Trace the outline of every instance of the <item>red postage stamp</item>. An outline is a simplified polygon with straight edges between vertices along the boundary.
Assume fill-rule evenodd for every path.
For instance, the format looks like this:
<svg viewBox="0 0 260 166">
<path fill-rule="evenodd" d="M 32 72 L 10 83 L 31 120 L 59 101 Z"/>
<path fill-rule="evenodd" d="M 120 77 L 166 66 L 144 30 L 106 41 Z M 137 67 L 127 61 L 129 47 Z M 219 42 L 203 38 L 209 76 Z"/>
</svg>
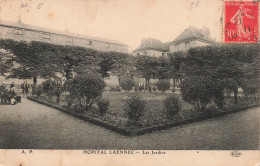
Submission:
<svg viewBox="0 0 260 166">
<path fill-rule="evenodd" d="M 225 15 L 224 24 L 224 42 L 226 43 L 230 43 L 232 42 L 237 43 L 241 42 L 242 43 L 254 43 L 258 42 L 259 34 L 259 2 L 257 1 L 225 1 L 224 5 L 225 12 L 224 10 Z"/>
</svg>

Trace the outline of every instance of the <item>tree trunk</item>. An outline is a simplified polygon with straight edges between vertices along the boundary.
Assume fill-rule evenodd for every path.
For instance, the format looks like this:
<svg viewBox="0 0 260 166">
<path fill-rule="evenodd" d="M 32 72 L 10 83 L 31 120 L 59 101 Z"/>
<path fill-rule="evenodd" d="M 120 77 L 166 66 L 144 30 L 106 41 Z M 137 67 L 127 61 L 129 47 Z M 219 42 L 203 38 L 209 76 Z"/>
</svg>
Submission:
<svg viewBox="0 0 260 166">
<path fill-rule="evenodd" d="M 37 82 L 37 76 L 33 76 L 33 84 L 35 84 L 36 86 Z"/>
<path fill-rule="evenodd" d="M 149 89 L 150 83 L 149 82 L 150 80 L 148 76 L 145 80 L 146 82 L 145 86 L 145 90 Z"/>
<path fill-rule="evenodd" d="M 32 95 L 36 95 L 36 88 L 37 80 L 37 76 L 33 76 L 33 84 L 32 91 Z"/>
<path fill-rule="evenodd" d="M 176 86 L 176 82 L 174 81 L 176 81 L 174 77 L 173 80 L 173 86 L 174 92 L 176 87 L 174 86 Z"/>
<path fill-rule="evenodd" d="M 69 80 L 70 78 L 70 74 L 71 72 L 68 68 L 66 71 L 65 69 L 65 74 L 66 80 Z"/>
<path fill-rule="evenodd" d="M 234 90 L 234 96 L 235 104 L 238 105 L 238 101 L 237 97 L 238 91 L 236 90 Z"/>
</svg>

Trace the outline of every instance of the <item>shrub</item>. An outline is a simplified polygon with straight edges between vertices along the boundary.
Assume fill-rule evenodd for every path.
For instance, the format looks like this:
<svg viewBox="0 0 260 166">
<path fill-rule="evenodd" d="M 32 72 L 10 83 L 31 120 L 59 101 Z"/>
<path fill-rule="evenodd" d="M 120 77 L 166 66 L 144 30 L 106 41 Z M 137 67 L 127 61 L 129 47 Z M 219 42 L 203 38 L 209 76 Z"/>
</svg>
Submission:
<svg viewBox="0 0 260 166">
<path fill-rule="evenodd" d="M 225 98 L 223 90 L 221 94 L 221 92 L 216 92 L 215 95 L 214 99 L 216 100 L 214 100 L 215 102 L 218 107 L 218 108 L 222 108 L 224 105 L 224 100 Z"/>
<path fill-rule="evenodd" d="M 12 91 L 8 91 L 8 90 L 5 85 L 0 85 L 0 95 L 1 103 L 2 103 L 6 104 L 11 102 L 11 98 L 15 96 L 14 90 L 12 93 Z"/>
<path fill-rule="evenodd" d="M 47 80 L 42 82 L 43 93 L 44 92 L 46 94 L 53 92 L 53 87 L 54 81 L 50 79 Z"/>
<path fill-rule="evenodd" d="M 119 86 L 113 86 L 110 88 L 110 92 L 120 92 L 121 90 Z"/>
<path fill-rule="evenodd" d="M 142 99 L 138 93 L 134 93 L 129 95 L 125 102 L 124 109 L 128 117 L 128 121 L 130 125 L 138 125 L 140 122 L 140 118 L 144 115 L 146 103 L 143 99 L 142 101 Z"/>
<path fill-rule="evenodd" d="M 37 97 L 41 96 L 43 89 L 42 91 L 42 86 L 40 84 L 36 91 L 36 93 Z"/>
<path fill-rule="evenodd" d="M 63 93 L 63 88 L 62 84 L 57 81 L 49 79 L 45 81 L 42 84 L 42 88 L 44 93 L 45 93 L 48 97 L 50 101 L 52 96 L 56 96 L 56 102 L 58 103 L 60 102 L 60 98 L 62 91 Z M 36 91 L 40 92 L 38 90 L 38 89 Z"/>
<path fill-rule="evenodd" d="M 59 103 L 60 101 L 60 97 L 63 91 L 63 87 L 60 83 L 56 83 L 58 84 L 55 84 L 54 89 L 54 93 L 56 96 L 56 102 Z"/>
<path fill-rule="evenodd" d="M 174 95 L 169 95 L 171 96 L 167 96 L 164 100 L 163 102 L 166 110 L 167 116 L 170 119 L 174 117 L 181 109 L 181 107 L 178 97 L 177 97 Z"/>
<path fill-rule="evenodd" d="M 100 113 L 102 116 L 106 113 L 109 108 L 110 102 L 108 99 L 105 99 L 101 98 L 97 103 Z"/>
<path fill-rule="evenodd" d="M 100 75 L 96 73 L 92 72 L 87 72 L 85 73 L 76 75 L 74 79 L 71 81 L 70 81 L 68 86 L 67 87 L 70 94 L 70 97 L 68 97 L 69 101 L 69 103 L 73 103 L 73 102 L 77 103 L 80 107 L 83 112 L 83 107 L 87 110 L 92 107 L 92 106 L 97 100 L 99 96 L 101 96 L 103 91 L 104 91 L 106 84 Z"/>
<path fill-rule="evenodd" d="M 156 86 L 158 90 L 163 92 L 163 94 L 166 90 L 170 89 L 170 81 L 168 80 L 162 79 L 164 80 L 159 80 L 156 84 Z"/>
<path fill-rule="evenodd" d="M 123 90 L 124 89 L 125 91 L 129 91 L 132 90 L 135 84 L 134 80 L 133 79 L 133 78 L 128 77 L 125 77 L 121 78 L 121 79 L 119 83 Z"/>
<path fill-rule="evenodd" d="M 227 91 L 232 92 L 233 90 L 234 96 L 234 101 L 237 106 L 238 102 L 237 100 L 238 90 L 238 84 L 236 80 L 232 78 L 224 78 L 226 79 L 222 79 L 220 83 L 222 88 L 224 89 L 223 92 L 224 94 L 224 91 Z"/>
<path fill-rule="evenodd" d="M 215 81 L 209 77 L 197 76 L 192 76 L 185 78 L 181 83 L 181 93 L 184 101 L 186 101 L 190 103 L 196 110 L 205 109 L 207 105 L 211 102 L 212 99 L 215 95 L 216 94 L 214 85 L 215 83 Z"/>
<path fill-rule="evenodd" d="M 246 79 L 242 81 L 242 86 L 241 84 L 243 91 L 244 95 L 247 97 L 252 97 L 256 99 L 259 97 L 260 93 L 260 87 L 259 80 L 255 78 L 251 78 L 253 79 Z"/>
</svg>

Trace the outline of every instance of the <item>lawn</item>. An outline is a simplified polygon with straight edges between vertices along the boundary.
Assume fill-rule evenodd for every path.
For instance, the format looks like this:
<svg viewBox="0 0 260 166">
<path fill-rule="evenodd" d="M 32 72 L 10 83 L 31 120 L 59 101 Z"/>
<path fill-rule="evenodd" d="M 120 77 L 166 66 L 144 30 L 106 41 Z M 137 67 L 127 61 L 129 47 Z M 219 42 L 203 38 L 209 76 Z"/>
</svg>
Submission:
<svg viewBox="0 0 260 166">
<path fill-rule="evenodd" d="M 145 114 L 143 118 L 143 122 L 156 122 L 166 118 L 165 114 L 165 110 L 164 106 L 163 101 L 168 94 L 166 92 L 165 94 L 161 93 L 148 93 L 142 92 L 144 93 L 140 93 L 141 97 L 145 100 L 147 104 L 146 106 L 146 110 Z M 128 93 L 120 92 L 116 92 L 112 93 L 105 93 L 103 94 L 103 98 L 105 98 L 109 100 L 110 101 L 110 105 L 109 109 L 107 113 L 121 117 L 123 117 L 127 118 L 127 116 L 123 108 L 124 104 L 124 101 L 127 97 Z M 182 109 L 183 110 L 188 110 L 192 108 L 190 104 L 182 100 L 180 96 L 179 97 Z"/>
<path fill-rule="evenodd" d="M 146 106 L 146 110 L 144 116 L 143 118 L 142 116 L 142 123 L 146 124 L 149 123 L 156 123 L 164 121 L 168 120 L 167 119 L 166 114 L 164 106 L 163 101 L 167 95 L 171 95 L 168 93 L 156 93 L 142 92 L 140 94 L 143 100 L 145 100 L 147 104 Z M 120 125 L 125 124 L 126 124 L 128 119 L 126 114 L 123 108 L 124 106 L 125 100 L 129 94 L 130 93 L 120 92 L 104 92 L 102 96 L 104 98 L 109 100 L 110 104 L 109 108 L 106 113 L 102 118 L 104 120 L 110 121 L 111 123 Z M 182 99 L 179 94 L 175 95 L 178 96 L 180 100 L 182 110 L 177 117 L 179 117 L 185 112 L 189 112 L 192 108 L 192 106 L 188 103 L 182 100 Z M 99 117 L 100 119 L 98 109 L 96 104 L 94 104 L 92 109 L 84 113 L 85 114 L 90 116 Z M 46 101 L 53 104 L 57 105 L 55 101 L 55 97 L 53 96 L 50 101 L 45 95 L 41 95 L 43 96 L 37 97 L 38 100 Z M 65 99 L 66 95 L 64 93 L 61 97 L 60 103 L 58 105 L 62 107 L 67 108 Z"/>
</svg>

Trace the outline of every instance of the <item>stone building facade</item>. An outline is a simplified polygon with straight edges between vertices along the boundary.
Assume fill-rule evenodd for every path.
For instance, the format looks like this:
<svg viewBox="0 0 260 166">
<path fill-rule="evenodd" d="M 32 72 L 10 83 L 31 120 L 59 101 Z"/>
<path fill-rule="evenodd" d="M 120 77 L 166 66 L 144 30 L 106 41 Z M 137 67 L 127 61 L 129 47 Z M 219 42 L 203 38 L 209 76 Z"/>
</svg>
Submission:
<svg viewBox="0 0 260 166">
<path fill-rule="evenodd" d="M 210 34 L 210 30 L 206 27 L 202 27 L 201 29 L 191 26 L 187 28 L 177 37 L 177 38 L 170 42 L 162 43 L 160 40 L 151 38 L 144 39 L 141 41 L 141 45 L 136 49 L 133 52 L 134 55 L 145 55 L 155 57 L 166 56 L 170 53 L 181 51 L 186 51 L 191 48 L 194 47 L 206 46 L 208 45 L 217 44 L 215 40 L 211 39 Z"/>
<path fill-rule="evenodd" d="M 3 20 L 0 20 L 0 38 L 5 39 L 11 39 L 21 41 L 21 40 L 30 42 L 31 41 L 38 41 L 55 44 L 62 45 L 71 45 L 89 48 L 101 51 L 114 51 L 118 52 L 127 53 L 128 51 L 128 45 L 125 44 L 117 41 L 101 38 L 82 35 L 71 33 L 67 31 L 61 31 L 45 28 L 24 24 L 21 21 L 17 22 L 11 22 Z"/>
<path fill-rule="evenodd" d="M 207 46 L 208 45 L 216 44 L 216 41 L 210 38 L 210 32 L 208 28 L 204 27 L 203 27 L 200 29 L 199 29 L 195 27 L 191 26 L 186 29 L 174 40 L 170 43 L 170 52 L 173 53 L 171 52 L 185 51 L 193 47 Z"/>
<path fill-rule="evenodd" d="M 160 40 L 151 38 L 146 38 L 148 39 L 144 39 L 141 41 L 141 45 L 136 49 L 133 52 L 134 55 L 145 55 L 153 57 L 167 56 L 167 55 L 169 51 L 169 43 L 162 43 Z"/>
</svg>

